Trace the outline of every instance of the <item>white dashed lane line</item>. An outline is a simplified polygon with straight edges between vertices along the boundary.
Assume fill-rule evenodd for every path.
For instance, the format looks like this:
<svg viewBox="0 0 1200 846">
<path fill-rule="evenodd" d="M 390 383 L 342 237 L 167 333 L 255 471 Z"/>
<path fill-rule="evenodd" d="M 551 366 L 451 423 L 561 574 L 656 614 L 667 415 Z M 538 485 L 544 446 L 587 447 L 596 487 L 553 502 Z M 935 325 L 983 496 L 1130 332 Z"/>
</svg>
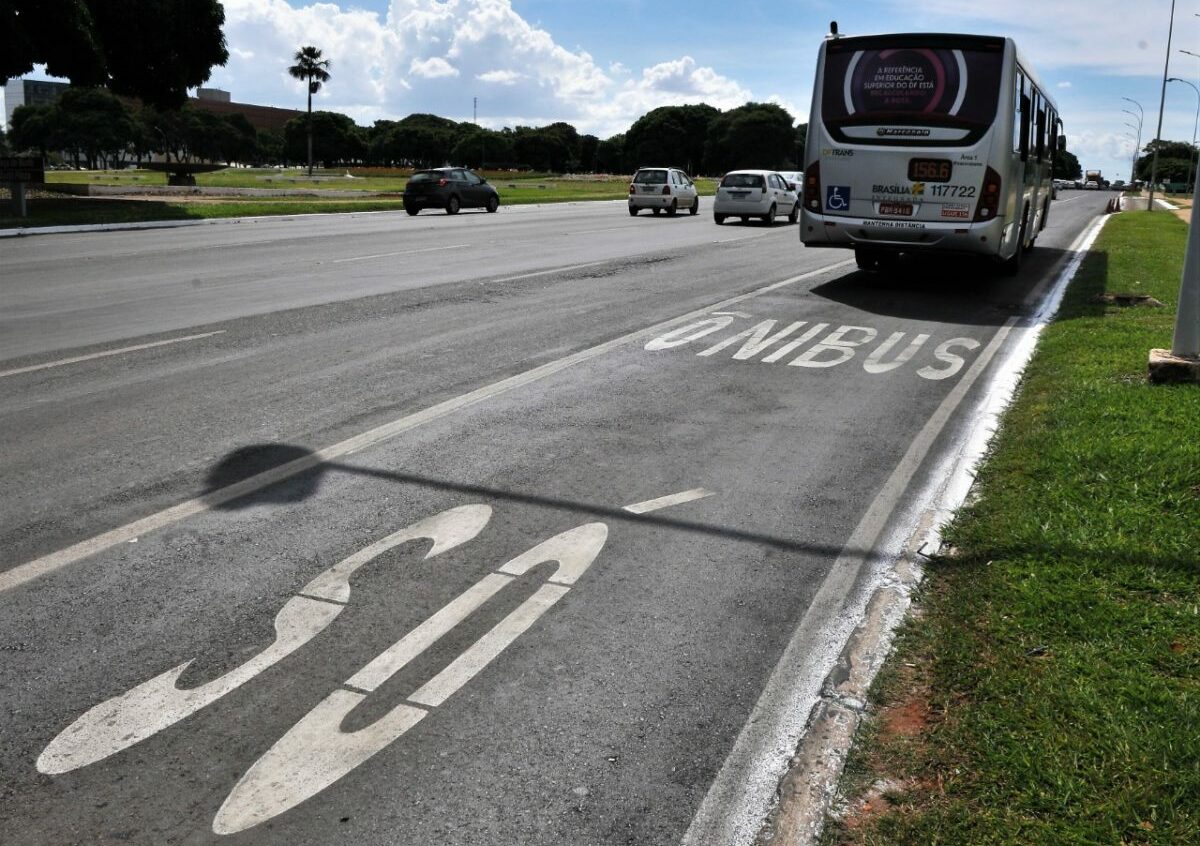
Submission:
<svg viewBox="0 0 1200 846">
<path fill-rule="evenodd" d="M 192 335 L 100 352 L 19 368 L 12 369 L 0 372 L 0 378 L 62 366 L 107 357 L 178 343 L 206 338 L 225 333 L 225 329 L 211 332 Z"/>
</svg>

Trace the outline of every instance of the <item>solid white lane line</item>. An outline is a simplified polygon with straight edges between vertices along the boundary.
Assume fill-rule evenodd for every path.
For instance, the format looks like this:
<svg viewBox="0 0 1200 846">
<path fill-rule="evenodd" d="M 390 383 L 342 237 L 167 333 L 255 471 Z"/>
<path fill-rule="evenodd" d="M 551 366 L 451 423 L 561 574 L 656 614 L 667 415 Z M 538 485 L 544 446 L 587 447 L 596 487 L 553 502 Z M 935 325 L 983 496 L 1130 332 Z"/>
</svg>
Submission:
<svg viewBox="0 0 1200 846">
<path fill-rule="evenodd" d="M 575 270 L 587 268 L 609 263 L 610 259 L 566 266 L 558 267 L 545 270 L 491 280 L 496 283 L 521 280 L 531 278 L 557 273 L 567 272 Z"/>
<path fill-rule="evenodd" d="M 25 373 L 63 366 L 76 363 L 184 342 L 206 338 L 225 333 L 226 329 L 212 332 L 197 334 L 111 350 L 30 366 L 3 371 L 0 371 L 0 378 Z"/>
<path fill-rule="evenodd" d="M 623 510 L 638 514 L 642 514 L 712 496 L 715 492 L 700 488 L 694 489 L 646 501 L 624 506 Z"/>
<path fill-rule="evenodd" d="M 382 425 L 298 459 L 268 470 L 224 488 L 219 489 L 12 568 L 0 574 L 0 592 L 7 591 L 109 548 L 259 490 L 328 462 L 362 450 L 433 421 L 540 380 L 624 346 L 652 339 L 671 329 L 708 314 L 797 283 L 853 265 L 852 259 L 835 263 L 764 286 L 627 334 L 485 386 Z"/>
<path fill-rule="evenodd" d="M 464 248 L 469 247 L 469 244 L 455 244 L 451 245 L 440 245 L 436 247 L 408 250 L 359 256 L 333 260 L 329 263 L 333 264 L 407 255 Z"/>
<path fill-rule="evenodd" d="M 940 482 L 936 467 L 926 490 L 913 492 L 912 483 L 928 453 L 973 386 L 1023 318 L 1015 315 L 1002 325 L 980 355 L 928 419 L 853 531 L 799 624 L 681 842 L 681 846 L 704 846 L 715 843 L 743 846 L 754 841 L 788 763 L 804 733 L 811 710 L 841 648 L 856 627 L 871 591 L 857 584 L 864 569 L 893 550 L 880 548 L 882 531 L 899 509 L 914 520 L 934 502 Z M 1023 371 L 1041 326 L 1051 318 L 1066 288 L 1106 218 L 1102 217 L 1073 241 L 1057 273 L 1040 282 L 1026 299 L 1026 305 L 1050 287 L 1033 318 L 1034 328 L 1025 330 L 990 378 L 995 382 Z M 945 448 L 953 462 L 973 435 L 967 432 L 958 443 Z"/>
<path fill-rule="evenodd" d="M 583 230 L 568 232 L 563 234 L 571 236 L 618 231 L 623 231 L 631 229 L 635 224 L 628 224 L 623 226 L 597 229 Z"/>
<path fill-rule="evenodd" d="M 822 683 L 857 620 L 846 608 L 861 573 L 874 553 L 875 544 L 889 519 L 909 491 L 913 478 L 949 419 L 1022 317 L 1010 317 L 927 421 L 867 509 L 804 614 L 728 756 L 682 840 L 680 846 L 706 846 L 710 844 L 749 844 L 758 831 L 763 813 L 800 738 Z M 814 648 L 814 644 L 828 644 L 828 649 Z"/>
</svg>

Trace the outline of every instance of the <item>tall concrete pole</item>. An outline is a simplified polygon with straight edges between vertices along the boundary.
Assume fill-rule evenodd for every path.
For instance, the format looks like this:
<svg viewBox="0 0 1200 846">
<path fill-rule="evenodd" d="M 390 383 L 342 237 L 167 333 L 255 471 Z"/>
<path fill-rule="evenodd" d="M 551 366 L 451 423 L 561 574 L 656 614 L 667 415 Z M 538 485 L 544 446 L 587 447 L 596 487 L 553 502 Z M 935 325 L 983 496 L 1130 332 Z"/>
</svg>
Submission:
<svg viewBox="0 0 1200 846">
<path fill-rule="evenodd" d="M 1197 226 L 1197 211 L 1193 206 L 1183 269 L 1176 323 L 1173 337 L 1172 354 L 1185 358 L 1200 358 L 1200 226 Z M 1200 183 L 1200 171 L 1197 171 L 1197 183 Z M 1193 196 L 1195 196 L 1196 183 L 1193 184 Z"/>
</svg>

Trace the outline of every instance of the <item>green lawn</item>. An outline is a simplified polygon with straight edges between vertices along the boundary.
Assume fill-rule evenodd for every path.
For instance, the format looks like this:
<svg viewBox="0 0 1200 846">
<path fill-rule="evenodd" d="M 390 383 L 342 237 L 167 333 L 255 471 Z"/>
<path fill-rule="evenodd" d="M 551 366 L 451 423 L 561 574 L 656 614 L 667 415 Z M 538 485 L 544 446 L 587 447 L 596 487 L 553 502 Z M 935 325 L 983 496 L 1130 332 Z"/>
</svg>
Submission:
<svg viewBox="0 0 1200 846">
<path fill-rule="evenodd" d="M 346 178 L 343 170 L 311 181 L 302 171 L 230 169 L 197 175 L 198 186 L 212 188 L 312 189 L 365 192 L 363 199 L 310 196 L 247 197 L 183 197 L 167 196 L 136 200 L 35 196 L 28 201 L 30 217 L 23 219 L 11 215 L 6 198 L 0 206 L 0 228 L 97 223 L 388 210 L 402 210 L 400 197 L 407 179 L 406 173 L 382 169 L 351 169 L 356 178 Z M 572 202 L 625 199 L 628 189 L 628 177 L 565 176 L 484 172 L 501 196 L 502 205 L 554 202 Z M 87 184 L 129 187 L 132 193 L 142 186 L 165 186 L 166 175 L 148 171 L 126 170 L 122 171 L 50 171 L 45 175 L 49 184 Z M 715 194 L 715 180 L 699 178 L 695 181 L 702 196 Z"/>
<path fill-rule="evenodd" d="M 1170 345 L 1187 226 L 1172 214 L 1125 213 L 1110 220 L 1067 295 L 1059 320 L 1048 328 L 978 481 L 979 498 L 961 512 L 945 536 L 956 554 L 930 564 L 918 600 L 919 615 L 903 628 L 895 652 L 876 685 L 873 712 L 848 763 L 842 790 L 853 796 L 870 784 L 887 784 L 869 810 L 828 826 L 826 844 L 1012 844 L 1200 844 L 1200 388 L 1152 386 L 1145 379 L 1148 349 Z M 1106 306 L 1095 298 L 1104 292 L 1150 294 L 1168 305 L 1164 308 Z"/>
</svg>

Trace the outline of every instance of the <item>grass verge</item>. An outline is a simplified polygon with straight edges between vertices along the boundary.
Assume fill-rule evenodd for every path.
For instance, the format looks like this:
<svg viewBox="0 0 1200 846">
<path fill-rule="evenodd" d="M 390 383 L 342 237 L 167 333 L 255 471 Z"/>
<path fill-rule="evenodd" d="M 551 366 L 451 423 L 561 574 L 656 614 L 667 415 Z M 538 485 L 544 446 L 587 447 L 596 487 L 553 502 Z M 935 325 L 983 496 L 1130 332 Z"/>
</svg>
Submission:
<svg viewBox="0 0 1200 846">
<path fill-rule="evenodd" d="M 977 498 L 957 516 L 945 535 L 956 554 L 930 564 L 914 616 L 899 634 L 896 651 L 875 685 L 873 711 L 848 762 L 842 789 L 847 805 L 822 836 L 826 844 L 1200 844 L 1200 437 L 1200 389 L 1152 386 L 1145 379 L 1148 349 L 1170 346 L 1187 227 L 1172 215 L 1131 213 L 1110 220 L 1070 288 L 1057 321 L 1048 327 L 978 480 Z M 1167 304 L 1167 308 L 1120 308 L 1097 299 L 1104 292 L 1148 294 Z"/>
<path fill-rule="evenodd" d="M 366 176 L 342 182 L 327 178 L 317 183 L 298 176 L 279 177 L 274 171 L 229 170 L 196 176 L 202 187 L 363 191 L 363 198 L 281 195 L 248 197 L 203 195 L 159 196 L 140 195 L 137 199 L 84 197 L 61 197 L 35 192 L 28 201 L 29 217 L 20 219 L 11 213 L 6 191 L 0 189 L 0 228 L 10 228 L 298 214 L 339 213 L 371 211 L 399 211 L 404 207 L 400 198 L 406 179 L 401 176 Z M 591 178 L 501 174 L 488 175 L 500 194 L 502 205 L 619 200 L 628 197 L 627 178 Z M 163 186 L 164 174 L 142 171 L 75 172 L 63 171 L 46 174 L 50 183 L 107 185 L 128 188 L 132 195 L 145 186 Z M 701 196 L 710 196 L 716 192 L 714 180 L 696 179 Z"/>
</svg>

